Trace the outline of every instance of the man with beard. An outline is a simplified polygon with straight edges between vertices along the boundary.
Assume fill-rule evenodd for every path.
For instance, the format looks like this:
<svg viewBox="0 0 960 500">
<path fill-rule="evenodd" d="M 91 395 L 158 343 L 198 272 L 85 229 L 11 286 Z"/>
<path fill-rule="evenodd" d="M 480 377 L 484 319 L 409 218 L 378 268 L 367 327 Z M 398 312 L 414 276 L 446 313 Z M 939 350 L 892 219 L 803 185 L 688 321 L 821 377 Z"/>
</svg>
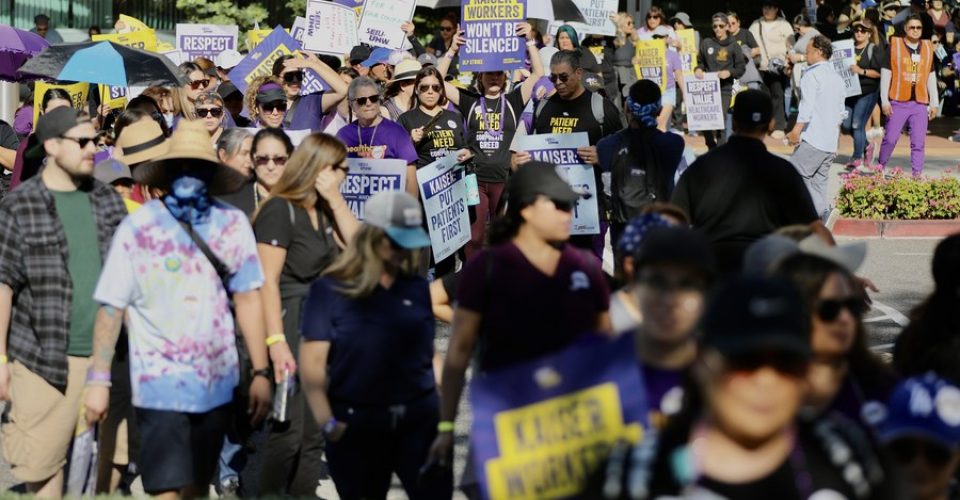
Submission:
<svg viewBox="0 0 960 500">
<path fill-rule="evenodd" d="M 17 479 L 26 483 L 28 491 L 40 497 L 59 497 L 62 493 L 67 452 L 75 429 L 83 389 L 86 381 L 92 350 L 94 321 L 98 306 L 93 300 L 93 292 L 115 229 L 127 213 L 121 197 L 109 186 L 93 179 L 96 128 L 70 107 L 61 107 L 41 116 L 36 127 L 38 146 L 26 153 L 33 157 L 47 156 L 46 166 L 40 174 L 26 181 L 0 202 L 0 399 L 10 401 L 8 422 L 2 428 L 4 455 Z"/>
</svg>

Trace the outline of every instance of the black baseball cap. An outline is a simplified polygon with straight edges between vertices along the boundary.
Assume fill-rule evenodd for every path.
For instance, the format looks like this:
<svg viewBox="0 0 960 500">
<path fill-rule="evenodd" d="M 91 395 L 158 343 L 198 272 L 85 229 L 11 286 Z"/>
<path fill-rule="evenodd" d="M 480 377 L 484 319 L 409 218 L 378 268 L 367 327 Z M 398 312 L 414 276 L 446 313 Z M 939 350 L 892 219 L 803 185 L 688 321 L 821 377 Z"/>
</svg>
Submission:
<svg viewBox="0 0 960 500">
<path fill-rule="evenodd" d="M 676 264 L 690 267 L 711 278 L 715 271 L 715 260 L 707 239 L 702 233 L 694 229 L 679 227 L 658 227 L 650 230 L 641 243 L 634 256 L 636 270 L 638 271 L 649 265 L 662 264 Z"/>
<path fill-rule="evenodd" d="M 736 100 L 732 114 L 734 123 L 746 126 L 754 127 L 763 124 L 768 124 L 772 118 L 773 108 L 772 100 L 768 94 L 760 90 L 753 89 L 749 89 L 736 95 Z"/>
<path fill-rule="evenodd" d="M 82 118 L 77 110 L 68 106 L 60 106 L 40 116 L 35 129 L 35 135 L 37 139 L 37 145 L 30 149 L 25 153 L 25 157 L 31 159 L 37 159 L 45 156 L 44 141 L 51 139 L 61 137 L 69 130 L 87 121 L 86 119 Z"/>
<path fill-rule="evenodd" d="M 366 60 L 370 57 L 372 51 L 371 51 L 370 47 L 363 45 L 359 45 L 352 48 L 349 57 L 349 61 L 351 65 L 360 63 Z"/>
<path fill-rule="evenodd" d="M 762 4 L 761 2 L 761 7 L 771 7 L 780 8 L 780 5 L 778 0 L 763 0 Z"/>
<path fill-rule="evenodd" d="M 572 189 L 569 184 L 560 177 L 556 170 L 556 166 L 546 162 L 532 161 L 523 165 L 511 176 L 507 190 L 510 203 L 522 203 L 522 200 L 541 195 L 553 200 L 568 203 L 574 203 L 582 196 Z"/>
<path fill-rule="evenodd" d="M 773 278 L 742 276 L 732 279 L 718 288 L 709 303 L 701 323 L 702 338 L 701 344 L 704 348 L 717 350 L 726 357 L 765 352 L 772 350 L 789 352 L 808 359 L 811 355 L 809 319 L 804 311 L 800 294 L 790 282 L 780 277 Z"/>
</svg>

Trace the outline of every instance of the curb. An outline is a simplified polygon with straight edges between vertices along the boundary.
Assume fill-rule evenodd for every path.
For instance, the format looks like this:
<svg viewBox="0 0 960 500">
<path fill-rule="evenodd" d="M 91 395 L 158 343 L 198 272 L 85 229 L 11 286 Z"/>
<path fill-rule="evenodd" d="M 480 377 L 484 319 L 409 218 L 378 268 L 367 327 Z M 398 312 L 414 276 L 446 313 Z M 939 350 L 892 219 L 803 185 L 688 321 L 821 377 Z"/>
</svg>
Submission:
<svg viewBox="0 0 960 500">
<path fill-rule="evenodd" d="M 907 238 L 943 238 L 960 232 L 960 220 L 911 220 L 907 221 L 893 220 L 870 220 L 837 218 L 830 229 L 835 236 L 858 238 L 879 238 L 884 239 Z"/>
</svg>

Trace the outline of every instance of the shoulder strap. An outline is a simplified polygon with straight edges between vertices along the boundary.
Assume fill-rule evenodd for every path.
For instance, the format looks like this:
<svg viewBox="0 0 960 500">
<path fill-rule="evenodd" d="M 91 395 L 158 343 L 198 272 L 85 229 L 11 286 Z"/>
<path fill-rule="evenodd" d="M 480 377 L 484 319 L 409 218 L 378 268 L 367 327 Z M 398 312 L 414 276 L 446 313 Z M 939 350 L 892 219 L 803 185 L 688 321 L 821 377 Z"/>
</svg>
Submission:
<svg viewBox="0 0 960 500">
<path fill-rule="evenodd" d="M 534 116 L 533 120 L 535 124 L 542 111 L 545 107 L 549 99 L 545 98 L 538 101 L 537 105 L 534 111 Z"/>
<path fill-rule="evenodd" d="M 604 125 L 605 115 L 603 96 L 596 92 L 592 92 L 591 97 L 591 108 L 594 117 L 600 126 L 601 130 L 601 137 L 605 135 Z"/>
<path fill-rule="evenodd" d="M 191 239 L 211 264 L 219 277 L 222 283 L 225 292 L 229 295 L 228 282 L 232 275 L 228 267 L 224 264 L 222 260 L 216 256 L 203 239 L 194 231 L 193 226 L 178 219 L 170 212 L 174 218 L 186 232 Z M 164 207 L 169 211 L 169 207 L 160 200 Z"/>
<path fill-rule="evenodd" d="M 282 124 L 285 130 L 291 126 L 295 111 L 299 103 L 301 98 L 299 97 L 294 100 L 292 104 L 285 114 Z"/>
</svg>

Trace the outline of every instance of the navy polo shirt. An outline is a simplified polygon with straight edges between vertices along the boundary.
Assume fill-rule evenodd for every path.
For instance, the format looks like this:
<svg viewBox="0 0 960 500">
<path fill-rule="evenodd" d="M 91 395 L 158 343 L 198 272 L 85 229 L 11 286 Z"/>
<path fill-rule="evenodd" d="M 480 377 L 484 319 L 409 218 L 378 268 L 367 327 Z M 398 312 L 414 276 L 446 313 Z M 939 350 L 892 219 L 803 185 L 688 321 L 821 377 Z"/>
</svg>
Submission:
<svg viewBox="0 0 960 500">
<path fill-rule="evenodd" d="M 432 363 L 435 323 L 433 318 L 428 281 L 419 277 L 398 277 L 388 290 L 379 285 L 369 296 L 352 300 L 338 291 L 341 282 L 325 276 L 314 282 L 304 304 L 301 333 L 306 341 L 331 341 L 328 359 L 328 396 L 332 401 L 358 405 L 391 405 L 411 402 L 436 389 Z"/>
</svg>

